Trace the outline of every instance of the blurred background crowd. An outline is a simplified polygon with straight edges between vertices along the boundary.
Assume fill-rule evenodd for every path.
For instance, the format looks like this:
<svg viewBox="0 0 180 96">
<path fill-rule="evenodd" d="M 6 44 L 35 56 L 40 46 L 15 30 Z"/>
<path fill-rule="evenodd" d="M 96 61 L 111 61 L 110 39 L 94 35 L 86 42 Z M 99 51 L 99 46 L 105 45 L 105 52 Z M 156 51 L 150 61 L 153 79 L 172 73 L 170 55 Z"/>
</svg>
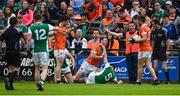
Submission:
<svg viewBox="0 0 180 96">
<path fill-rule="evenodd" d="M 0 0 L 0 31 L 3 32 L 3 30 L 10 26 L 9 23 L 9 19 L 14 16 L 18 18 L 20 22 L 22 32 L 27 32 L 27 28 L 33 23 L 33 13 L 40 12 L 43 17 L 43 22 L 56 26 L 65 19 L 69 20 L 68 21 L 67 26 L 75 28 L 70 32 L 67 38 L 66 47 L 69 48 L 76 48 L 76 50 L 72 53 L 81 55 L 85 53 L 80 48 L 88 48 L 90 49 L 100 42 L 100 36 L 107 36 L 108 42 L 107 49 L 117 49 L 113 51 L 108 51 L 108 55 L 112 55 L 116 56 L 120 55 L 118 49 L 125 50 L 125 35 L 129 30 L 129 24 L 132 20 L 136 25 L 137 32 L 140 25 L 139 26 L 138 20 L 139 16 L 144 16 L 146 19 L 146 24 L 151 28 L 152 25 L 151 22 L 153 19 L 158 18 L 163 26 L 168 30 L 168 37 L 171 41 L 172 48 L 179 48 L 180 42 L 180 16 L 179 18 L 180 10 L 180 0 Z M 124 36 L 120 38 L 106 33 L 104 29 L 108 29 L 113 32 L 119 33 L 123 33 Z M 98 32 L 93 30 L 99 30 L 99 34 Z"/>
</svg>

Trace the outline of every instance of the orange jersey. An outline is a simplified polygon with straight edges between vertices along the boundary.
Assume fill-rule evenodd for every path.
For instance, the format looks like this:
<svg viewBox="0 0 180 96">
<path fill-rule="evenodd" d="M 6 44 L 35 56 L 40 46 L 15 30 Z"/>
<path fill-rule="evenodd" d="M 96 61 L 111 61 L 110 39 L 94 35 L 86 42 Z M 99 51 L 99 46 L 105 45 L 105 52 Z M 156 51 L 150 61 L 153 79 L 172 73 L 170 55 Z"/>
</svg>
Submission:
<svg viewBox="0 0 180 96">
<path fill-rule="evenodd" d="M 103 2 L 103 0 L 94 0 L 95 3 L 98 3 L 102 4 Z"/>
<path fill-rule="evenodd" d="M 90 64 L 95 66 L 98 67 L 98 63 L 99 64 L 101 59 L 95 59 L 91 58 L 91 52 L 90 54 L 86 59 L 86 61 Z M 100 44 L 97 45 L 90 51 L 96 53 L 97 56 L 101 56 L 102 54 L 103 48 L 102 50 L 102 45 Z"/>
<path fill-rule="evenodd" d="M 105 18 L 102 20 L 102 22 L 103 26 L 107 26 L 113 22 L 114 20 L 114 18 L 109 19 Z"/>
<path fill-rule="evenodd" d="M 54 50 L 65 49 L 66 46 L 66 42 L 68 34 L 66 31 L 68 29 L 65 27 L 60 27 L 57 33 L 56 32 L 54 38 L 55 36 L 55 41 Z"/>
<path fill-rule="evenodd" d="M 110 0 L 110 1 L 114 6 L 119 5 L 124 5 L 125 0 Z"/>
<path fill-rule="evenodd" d="M 87 47 L 91 49 L 92 49 L 97 45 L 98 45 L 100 41 L 99 38 L 96 42 L 93 38 L 92 40 L 88 41 L 88 43 Z"/>
<path fill-rule="evenodd" d="M 122 23 L 126 20 L 130 22 L 133 20 L 128 16 L 124 17 L 126 18 L 118 18 L 116 19 L 116 23 Z"/>
<path fill-rule="evenodd" d="M 92 20 L 93 19 L 98 19 L 96 18 L 100 15 L 101 17 L 102 11 L 102 5 L 98 3 L 93 4 L 95 5 L 90 4 L 92 3 L 89 3 L 85 5 L 85 13 L 89 14 L 88 15 L 88 19 Z M 94 6 L 95 7 L 93 11 L 91 12 L 90 13 L 89 8 L 93 7 L 91 6 Z"/>
<path fill-rule="evenodd" d="M 111 44 L 108 45 L 107 49 L 119 49 L 119 44 L 118 40 L 114 39 L 114 43 L 113 43 L 111 48 Z M 118 56 L 119 51 L 108 51 L 111 53 L 117 56 Z"/>
<path fill-rule="evenodd" d="M 139 32 L 139 36 L 142 37 L 142 33 L 146 32 L 147 34 L 147 39 L 144 41 L 139 43 L 139 47 L 140 51 L 152 51 L 152 48 L 150 44 L 150 35 L 151 31 L 147 24 L 144 24 L 140 27 Z"/>
</svg>

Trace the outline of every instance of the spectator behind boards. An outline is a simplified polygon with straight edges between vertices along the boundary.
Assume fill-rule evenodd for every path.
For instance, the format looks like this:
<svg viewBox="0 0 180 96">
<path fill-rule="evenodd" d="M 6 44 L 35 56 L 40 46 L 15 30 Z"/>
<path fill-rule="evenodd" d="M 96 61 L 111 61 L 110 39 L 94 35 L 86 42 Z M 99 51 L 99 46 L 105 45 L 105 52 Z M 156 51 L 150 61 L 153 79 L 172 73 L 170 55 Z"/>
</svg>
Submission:
<svg viewBox="0 0 180 96">
<path fill-rule="evenodd" d="M 23 5 L 22 10 L 21 8 L 18 12 L 18 15 L 22 15 L 23 19 L 22 20 L 22 24 L 26 25 L 27 26 L 31 25 L 31 24 L 33 21 L 33 14 L 34 14 L 32 10 L 29 9 L 29 5 L 27 1 L 24 0 L 23 3 Z"/>
</svg>

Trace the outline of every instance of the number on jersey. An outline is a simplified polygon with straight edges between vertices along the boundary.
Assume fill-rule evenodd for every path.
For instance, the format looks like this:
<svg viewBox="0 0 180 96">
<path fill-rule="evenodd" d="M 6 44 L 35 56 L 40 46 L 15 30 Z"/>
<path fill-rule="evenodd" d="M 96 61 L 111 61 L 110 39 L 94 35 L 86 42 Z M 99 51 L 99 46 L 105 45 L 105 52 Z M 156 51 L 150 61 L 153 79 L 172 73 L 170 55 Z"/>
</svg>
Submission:
<svg viewBox="0 0 180 96">
<path fill-rule="evenodd" d="M 105 75 L 105 80 L 108 81 L 112 78 L 112 73 L 109 73 L 106 77 Z"/>
<path fill-rule="evenodd" d="M 35 30 L 36 38 L 36 40 L 43 40 L 47 38 L 46 34 L 46 30 L 45 29 L 41 29 L 39 30 Z"/>
</svg>

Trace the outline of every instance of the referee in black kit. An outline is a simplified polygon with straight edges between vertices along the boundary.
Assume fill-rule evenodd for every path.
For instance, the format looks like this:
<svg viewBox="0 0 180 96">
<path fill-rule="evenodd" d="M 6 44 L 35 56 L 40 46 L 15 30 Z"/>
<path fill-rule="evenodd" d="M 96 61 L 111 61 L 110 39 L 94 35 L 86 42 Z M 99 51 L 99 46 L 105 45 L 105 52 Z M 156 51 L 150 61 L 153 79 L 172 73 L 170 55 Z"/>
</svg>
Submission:
<svg viewBox="0 0 180 96">
<path fill-rule="evenodd" d="M 18 21 L 16 17 L 12 17 L 9 22 L 11 26 L 6 29 L 2 34 L 0 37 L 0 42 L 1 40 L 0 44 L 1 50 L 2 48 L 2 42 L 4 41 L 6 45 L 4 55 L 4 59 L 7 63 L 8 68 L 9 72 L 8 70 L 9 73 L 5 80 L 5 89 L 8 90 L 14 90 L 13 83 L 14 78 L 16 77 L 20 69 L 20 40 L 22 44 L 24 41 L 22 31 L 21 33 L 18 29 Z"/>
<path fill-rule="evenodd" d="M 170 53 L 166 50 L 169 50 L 170 45 L 168 36 L 167 35 L 167 30 L 163 27 L 161 25 L 159 19 L 154 19 L 152 22 L 152 24 L 153 30 L 151 34 L 152 46 L 153 50 L 152 57 L 154 64 L 154 69 L 157 77 L 158 75 L 158 60 L 161 60 L 162 62 L 162 67 L 165 72 L 166 80 L 167 80 L 166 83 L 170 82 L 169 81 L 169 73 L 167 68 L 167 64 L 166 59 L 167 61 L 167 57 L 169 54 Z"/>
</svg>

